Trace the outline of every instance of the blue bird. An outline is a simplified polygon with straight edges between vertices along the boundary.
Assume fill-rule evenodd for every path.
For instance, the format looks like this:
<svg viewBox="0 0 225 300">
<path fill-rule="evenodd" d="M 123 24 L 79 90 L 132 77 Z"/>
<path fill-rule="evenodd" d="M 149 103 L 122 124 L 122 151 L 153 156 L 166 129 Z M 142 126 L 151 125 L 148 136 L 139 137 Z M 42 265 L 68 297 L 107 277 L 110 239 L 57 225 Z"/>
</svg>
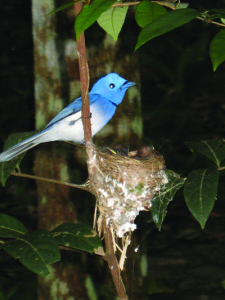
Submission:
<svg viewBox="0 0 225 300">
<path fill-rule="evenodd" d="M 79 144 L 84 143 L 84 133 L 82 121 L 82 102 L 81 97 L 74 101 L 65 108 L 50 121 L 44 130 L 25 140 L 17 144 L 0 154 L 0 162 L 11 160 L 20 154 L 32 148 L 41 143 L 53 141 L 70 141 Z M 113 116 L 117 107 L 122 101 L 127 89 L 135 84 L 134 82 L 129 82 L 115 73 L 111 73 L 99 79 L 93 86 L 89 94 L 91 118 L 92 136 L 93 136 L 105 126 Z"/>
</svg>

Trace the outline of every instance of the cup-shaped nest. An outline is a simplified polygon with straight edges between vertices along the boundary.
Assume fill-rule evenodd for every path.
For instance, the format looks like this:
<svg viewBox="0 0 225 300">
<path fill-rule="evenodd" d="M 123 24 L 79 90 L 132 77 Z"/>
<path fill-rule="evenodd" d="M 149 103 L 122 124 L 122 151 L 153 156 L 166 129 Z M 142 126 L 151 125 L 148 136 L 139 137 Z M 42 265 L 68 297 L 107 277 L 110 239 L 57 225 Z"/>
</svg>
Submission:
<svg viewBox="0 0 225 300">
<path fill-rule="evenodd" d="M 111 225 L 117 237 L 122 237 L 128 232 L 130 232 L 136 229 L 136 225 L 134 224 L 134 220 L 139 213 L 139 211 L 146 210 L 150 210 L 151 206 L 151 201 L 154 195 L 160 191 L 161 186 L 166 184 L 168 181 L 165 171 L 165 162 L 163 156 L 153 150 L 149 150 L 146 146 L 138 151 L 128 152 L 122 155 L 110 150 L 106 153 L 102 151 L 94 146 L 93 150 L 94 155 L 94 159 L 91 163 L 95 168 L 94 172 L 95 176 L 92 180 L 92 188 L 97 199 L 97 204 L 99 212 L 98 228 L 101 233 L 101 221 L 104 216 Z"/>
</svg>

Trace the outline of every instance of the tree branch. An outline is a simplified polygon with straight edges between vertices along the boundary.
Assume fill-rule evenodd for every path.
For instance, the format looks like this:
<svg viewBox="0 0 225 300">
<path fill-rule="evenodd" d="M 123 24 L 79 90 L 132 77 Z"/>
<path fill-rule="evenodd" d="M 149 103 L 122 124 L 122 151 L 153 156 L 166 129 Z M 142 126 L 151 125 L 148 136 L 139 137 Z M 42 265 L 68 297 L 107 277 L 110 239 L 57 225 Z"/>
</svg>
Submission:
<svg viewBox="0 0 225 300">
<path fill-rule="evenodd" d="M 79 38 L 77 43 L 79 65 L 80 75 L 82 94 L 82 112 L 84 129 L 85 139 L 87 158 L 87 163 L 90 183 L 90 187 L 94 192 L 96 187 L 94 186 L 95 170 L 94 159 L 95 153 L 92 142 L 89 101 L 88 97 L 89 75 L 88 66 L 86 57 L 86 53 L 84 33 L 82 33 Z M 105 220 L 104 232 L 106 252 L 106 254 L 104 257 L 107 261 L 112 275 L 116 290 L 120 300 L 128 300 L 126 293 L 120 274 L 120 272 L 116 256 L 114 252 L 113 241 L 112 233 L 111 233 L 109 225 L 108 227 Z M 75 10 L 75 14 L 78 15 L 82 8 L 82 3 L 79 2 L 74 5 Z"/>
<path fill-rule="evenodd" d="M 128 299 L 125 288 L 123 284 L 117 259 L 114 252 L 113 236 L 110 228 L 110 224 L 106 224 L 108 223 L 104 217 L 103 224 L 103 230 L 105 242 L 106 254 L 104 258 L 107 262 L 113 279 L 116 290 L 120 300 L 126 300 Z"/>
<path fill-rule="evenodd" d="M 79 36 L 79 38 L 77 42 L 77 49 L 79 65 L 80 77 L 81 86 L 82 104 L 82 117 L 84 129 L 84 132 L 85 144 L 92 143 L 92 139 L 90 115 L 89 96 L 88 92 L 89 88 L 89 71 L 86 56 L 86 50 L 84 32 Z M 83 5 L 82 2 L 78 2 L 74 4 L 75 11 L 75 15 L 77 16 L 81 10 Z"/>
<path fill-rule="evenodd" d="M 167 7 L 173 10 L 177 10 L 179 8 L 172 2 L 164 1 L 160 1 L 154 0 L 150 2 L 154 3 L 159 4 L 159 5 Z M 118 2 L 112 5 L 112 7 L 119 7 L 132 6 L 137 5 L 142 1 L 137 1 L 133 2 L 128 2 L 122 3 Z M 214 24 L 221 27 L 225 27 L 225 24 L 217 22 L 214 21 L 210 19 L 206 19 L 203 17 L 198 17 L 196 18 L 202 21 L 206 21 L 204 22 Z M 174 2 L 176 2 L 175 0 Z"/>
<path fill-rule="evenodd" d="M 80 185 L 66 182 L 61 182 L 63 181 L 48 178 L 42 177 L 26 174 L 19 172 L 15 172 L 15 171 L 10 175 L 26 178 L 28 178 L 41 181 L 45 181 L 46 182 L 58 184 L 67 186 L 84 190 L 90 192 L 90 187 L 89 189 L 90 182 L 88 181 L 86 181 L 86 183 Z"/>
</svg>

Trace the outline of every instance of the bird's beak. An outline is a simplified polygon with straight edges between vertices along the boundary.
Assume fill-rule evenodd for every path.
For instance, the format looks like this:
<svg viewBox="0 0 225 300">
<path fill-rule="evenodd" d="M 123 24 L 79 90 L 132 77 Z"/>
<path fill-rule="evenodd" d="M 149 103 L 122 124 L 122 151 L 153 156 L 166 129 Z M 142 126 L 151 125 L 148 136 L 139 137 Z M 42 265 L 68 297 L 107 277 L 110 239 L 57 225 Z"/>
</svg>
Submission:
<svg viewBox="0 0 225 300">
<path fill-rule="evenodd" d="M 121 88 L 128 88 L 136 84 L 137 83 L 133 82 L 125 81 L 123 85 L 122 84 Z"/>
</svg>

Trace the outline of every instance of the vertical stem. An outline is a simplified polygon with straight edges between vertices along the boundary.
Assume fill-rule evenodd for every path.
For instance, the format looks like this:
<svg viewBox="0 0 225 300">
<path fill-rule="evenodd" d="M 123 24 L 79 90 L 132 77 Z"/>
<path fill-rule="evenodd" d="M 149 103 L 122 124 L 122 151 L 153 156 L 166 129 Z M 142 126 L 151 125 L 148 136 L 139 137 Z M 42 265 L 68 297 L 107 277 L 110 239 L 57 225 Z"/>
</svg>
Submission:
<svg viewBox="0 0 225 300">
<path fill-rule="evenodd" d="M 123 284 L 118 263 L 116 256 L 114 252 L 113 239 L 112 233 L 110 229 L 110 225 L 107 225 L 106 219 L 104 219 L 103 222 L 103 231 L 105 240 L 105 244 L 106 252 L 104 259 L 108 262 L 108 264 L 114 283 L 118 296 L 120 300 L 126 300 L 128 299 L 125 288 Z"/>
<path fill-rule="evenodd" d="M 87 161 L 90 183 L 95 182 L 93 181 L 94 175 L 94 169 L 91 165 L 91 159 L 93 155 L 92 138 L 91 130 L 90 113 L 89 99 L 88 95 L 89 79 L 89 73 L 87 61 L 86 56 L 86 51 L 84 33 L 79 36 L 77 47 L 79 64 L 81 87 L 82 99 L 82 112 L 84 131 L 86 150 L 88 161 Z M 104 232 L 106 252 L 105 259 L 108 263 L 109 268 L 115 285 L 116 290 L 120 300 L 128 300 L 126 293 L 120 274 L 120 270 L 118 264 L 117 259 L 114 252 L 113 242 L 113 238 L 109 225 L 108 227 L 104 219 Z M 76 17 L 82 9 L 82 2 L 78 2 L 74 4 L 75 11 Z"/>
<path fill-rule="evenodd" d="M 84 129 L 84 132 L 85 144 L 91 143 L 92 141 L 91 125 L 90 116 L 89 96 L 88 92 L 89 88 L 89 72 L 86 55 L 86 50 L 84 32 L 83 31 L 79 37 L 77 44 L 77 49 L 79 65 L 80 77 L 81 86 L 82 104 L 82 117 Z M 75 12 L 76 17 L 82 9 L 82 2 L 78 2 L 74 4 Z"/>
</svg>

